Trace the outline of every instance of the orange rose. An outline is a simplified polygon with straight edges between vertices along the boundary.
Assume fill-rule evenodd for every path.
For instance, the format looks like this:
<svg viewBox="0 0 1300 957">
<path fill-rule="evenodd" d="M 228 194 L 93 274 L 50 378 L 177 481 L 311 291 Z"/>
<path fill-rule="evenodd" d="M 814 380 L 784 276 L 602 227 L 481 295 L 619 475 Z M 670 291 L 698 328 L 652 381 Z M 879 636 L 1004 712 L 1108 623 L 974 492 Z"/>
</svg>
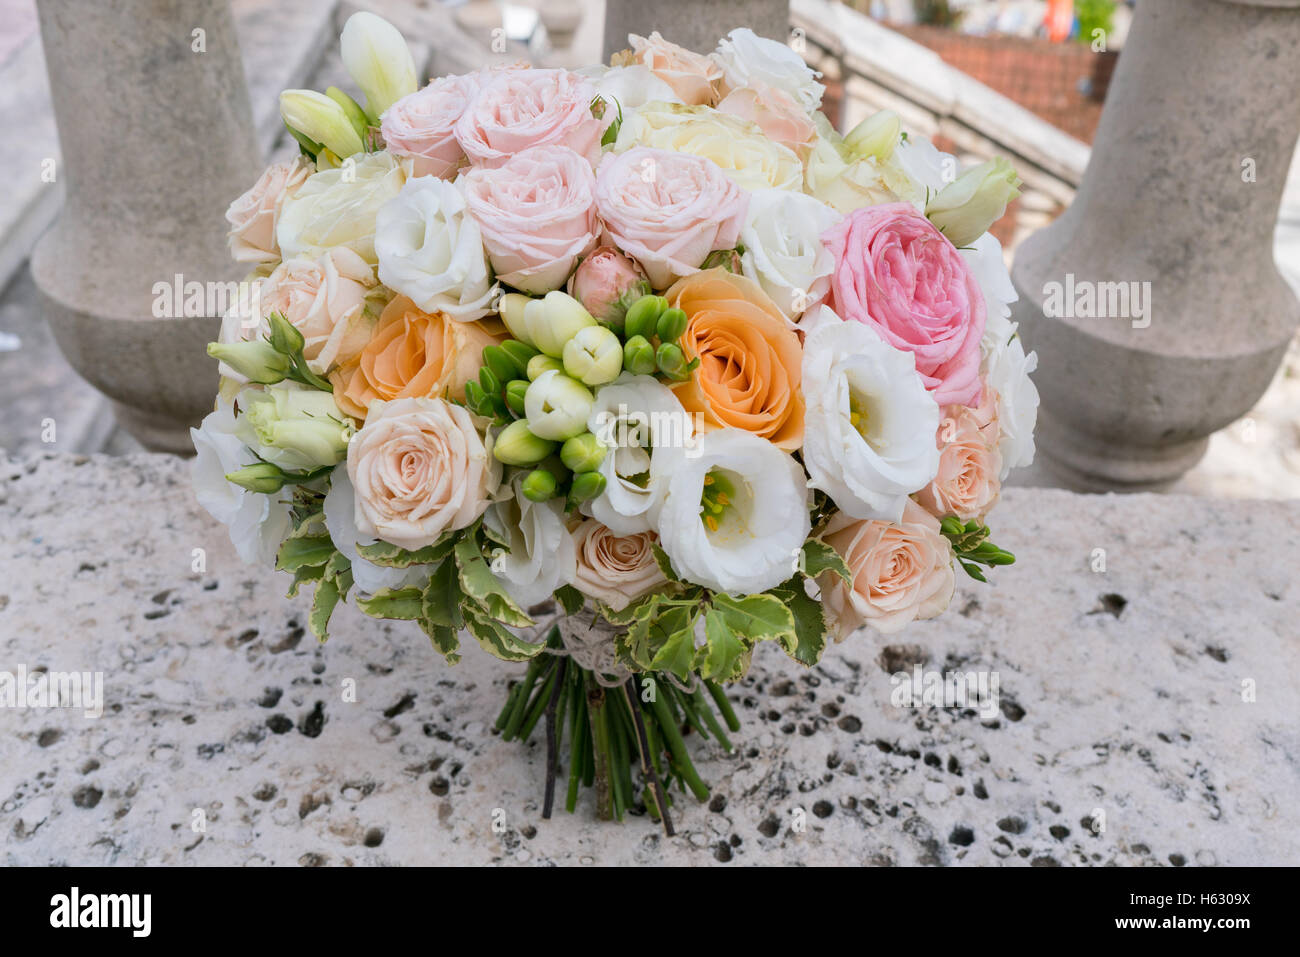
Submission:
<svg viewBox="0 0 1300 957">
<path fill-rule="evenodd" d="M 690 381 L 672 387 L 686 411 L 697 415 L 703 431 L 732 427 L 756 434 L 783 449 L 792 451 L 802 445 L 804 430 L 804 402 L 801 390 L 802 346 L 778 308 L 755 282 L 719 268 L 682 278 L 665 293 L 671 304 L 685 311 L 689 321 L 680 345 L 687 360 L 701 360 Z"/>
<path fill-rule="evenodd" d="M 477 322 L 458 322 L 440 313 L 424 313 L 408 297 L 400 296 L 393 299 L 381 314 L 370 341 L 355 360 L 331 375 L 335 399 L 342 411 L 363 420 L 372 401 L 405 398 L 439 398 L 446 393 L 452 398 L 463 399 L 465 383 L 476 376 L 482 363 L 482 349 L 501 340 Z"/>
</svg>

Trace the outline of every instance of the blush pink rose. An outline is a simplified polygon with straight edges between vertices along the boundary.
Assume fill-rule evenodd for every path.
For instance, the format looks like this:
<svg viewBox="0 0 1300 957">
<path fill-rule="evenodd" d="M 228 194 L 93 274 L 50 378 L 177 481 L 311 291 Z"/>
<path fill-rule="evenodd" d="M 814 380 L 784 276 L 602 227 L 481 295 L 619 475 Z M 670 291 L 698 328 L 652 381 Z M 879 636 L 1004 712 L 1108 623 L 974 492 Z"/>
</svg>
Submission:
<svg viewBox="0 0 1300 957">
<path fill-rule="evenodd" d="M 836 261 L 829 303 L 838 316 L 872 326 L 891 346 L 915 354 L 917 370 L 940 405 L 975 405 L 980 393 L 980 342 L 985 326 L 985 301 L 975 277 L 954 245 L 909 203 L 897 203 L 857 209 L 822 236 Z"/>
<path fill-rule="evenodd" d="M 711 105 L 717 102 L 716 84 L 724 77 L 720 65 L 708 56 L 695 53 L 665 39 L 657 32 L 653 32 L 648 39 L 631 33 L 628 38 L 632 48 L 634 60 L 648 69 L 671 88 L 676 96 L 686 105 Z"/>
<path fill-rule="evenodd" d="M 755 123 L 771 139 L 789 148 L 802 159 L 808 158 L 817 136 L 817 129 L 810 116 L 791 94 L 778 88 L 760 85 L 740 88 L 732 91 L 716 106 L 718 110 Z"/>
<path fill-rule="evenodd" d="M 656 537 L 651 531 L 619 536 L 595 519 L 586 519 L 572 531 L 577 559 L 573 585 L 587 597 L 602 601 L 617 612 L 667 581 L 652 552 Z"/>
<path fill-rule="evenodd" d="M 513 155 L 535 145 L 561 145 L 572 149 L 594 166 L 600 158 L 602 137 L 618 113 L 605 109 L 601 118 L 592 114 L 592 104 L 598 93 L 591 82 L 578 74 L 560 69 L 505 71 L 489 77 L 455 125 L 455 135 L 473 166 L 498 167 Z"/>
<path fill-rule="evenodd" d="M 947 608 L 955 586 L 952 546 L 941 533 L 938 520 L 909 499 L 899 522 L 853 519 L 841 512 L 834 515 L 822 539 L 841 555 L 853 576 L 851 587 L 833 572 L 825 572 L 818 578 L 827 619 L 838 641 L 865 623 L 884 635 L 898 632 L 913 620 L 933 618 Z"/>
<path fill-rule="evenodd" d="M 298 257 L 283 261 L 261 286 L 261 309 L 264 315 L 279 312 L 304 335 L 304 352 L 309 368 L 321 376 L 336 366 L 350 362 L 366 345 L 376 319 L 365 310 L 367 293 L 376 283 L 373 269 L 357 254 L 346 246 L 337 246 L 316 258 Z"/>
<path fill-rule="evenodd" d="M 748 209 L 749 195 L 722 172 L 714 162 L 692 155 L 637 146 L 618 156 L 608 157 L 597 172 L 596 201 L 601 219 L 617 247 L 642 265 L 655 289 L 665 289 L 680 278 L 697 272 L 712 251 L 735 248 Z"/>
<path fill-rule="evenodd" d="M 381 118 L 381 132 L 387 148 L 393 155 L 412 157 L 414 176 L 429 175 L 446 179 L 454 178 L 456 172 L 465 162 L 465 153 L 454 133 L 455 125 L 482 85 L 482 75 L 445 76 L 393 103 Z"/>
<path fill-rule="evenodd" d="M 978 407 L 951 406 L 944 409 L 937 435 L 940 458 L 938 471 L 932 481 L 916 493 L 916 502 L 937 519 L 953 515 L 963 520 L 983 519 L 999 500 L 1002 459 L 997 443 L 996 405 L 993 406 L 993 418 L 988 417 L 987 402 Z"/>
<path fill-rule="evenodd" d="M 563 286 L 580 258 L 595 246 L 600 230 L 594 200 L 595 176 L 587 159 L 563 145 L 544 145 L 523 150 L 495 168 L 477 167 L 466 173 L 460 182 L 470 214 L 478 225 L 486 251 L 499 281 L 537 296 Z"/>
<path fill-rule="evenodd" d="M 649 291 L 649 286 L 641 269 L 636 263 L 612 247 L 604 246 L 597 249 L 581 261 L 568 284 L 568 293 L 579 301 L 595 319 L 621 326 L 628 308 Z"/>
<path fill-rule="evenodd" d="M 292 161 L 273 164 L 264 171 L 252 188 L 230 204 L 225 216 L 230 226 L 228 240 L 233 258 L 239 262 L 276 262 L 282 257 L 276 238 L 276 227 L 284 201 L 295 192 L 313 172 L 311 164 L 299 157 Z"/>
</svg>

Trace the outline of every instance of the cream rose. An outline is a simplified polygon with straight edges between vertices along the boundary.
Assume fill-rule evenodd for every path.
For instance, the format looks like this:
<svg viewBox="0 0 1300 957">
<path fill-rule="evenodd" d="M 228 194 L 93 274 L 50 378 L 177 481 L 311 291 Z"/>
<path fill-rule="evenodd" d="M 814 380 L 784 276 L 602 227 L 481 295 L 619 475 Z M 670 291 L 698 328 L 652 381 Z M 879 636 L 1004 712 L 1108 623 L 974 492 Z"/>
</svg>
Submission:
<svg viewBox="0 0 1300 957">
<path fill-rule="evenodd" d="M 731 31 L 719 44 L 713 56 L 723 71 L 721 86 L 724 93 L 741 88 L 761 84 L 783 90 L 792 96 L 809 114 L 820 106 L 824 88 L 817 80 L 818 74 L 806 65 L 802 57 L 786 44 L 758 36 L 749 28 L 740 28 Z"/>
<path fill-rule="evenodd" d="M 716 106 L 719 111 L 755 124 L 771 139 L 790 149 L 802 159 L 808 156 L 817 137 L 817 128 L 808 114 L 790 94 L 780 89 L 760 85 L 733 90 Z"/>
<path fill-rule="evenodd" d="M 500 480 L 500 467 L 486 446 L 473 416 L 464 408 L 439 399 L 409 398 L 373 404 L 365 426 L 356 434 L 347 451 L 347 472 L 355 490 L 356 525 L 361 536 L 372 536 L 411 551 L 433 544 L 445 532 L 470 526 L 487 508 Z"/>
<path fill-rule="evenodd" d="M 667 581 L 653 554 L 654 534 L 647 532 L 619 536 L 595 519 L 586 519 L 572 533 L 576 550 L 576 570 L 572 584 L 587 597 L 603 602 L 615 610 L 620 610 Z"/>
<path fill-rule="evenodd" d="M 635 62 L 649 68 L 654 75 L 666 83 L 684 104 L 711 104 L 717 101 L 716 84 L 723 76 L 721 67 L 710 57 L 693 52 L 666 40 L 656 31 L 647 38 L 631 33 L 628 38 Z"/>
<path fill-rule="evenodd" d="M 782 190 L 760 190 L 752 193 L 745 224 L 740 234 L 742 274 L 757 282 L 788 318 L 796 319 L 826 296 L 835 264 L 834 258 L 821 241 L 822 234 L 838 223 L 841 217 L 835 210 L 806 194 Z"/>
<path fill-rule="evenodd" d="M 232 257 L 239 262 L 275 262 L 281 258 L 276 229 L 284 202 L 298 190 L 313 172 L 313 166 L 306 160 L 300 157 L 290 162 L 275 163 L 267 168 L 252 187 L 230 205 L 226 212 L 226 218 L 231 227 L 228 236 Z"/>
<path fill-rule="evenodd" d="M 898 523 L 875 520 L 857 521 L 841 512 L 833 517 L 822 539 L 843 557 L 854 579 L 851 587 L 832 571 L 818 577 L 827 621 L 839 641 L 865 623 L 883 634 L 897 633 L 913 620 L 934 618 L 948 606 L 955 586 L 952 549 L 935 518 L 910 501 Z"/>
<path fill-rule="evenodd" d="M 983 519 L 996 503 L 1000 493 L 1001 456 L 997 447 L 996 398 L 990 395 L 976 410 L 958 406 L 946 408 L 937 433 L 940 454 L 938 470 L 933 480 L 917 492 L 915 501 L 938 519 L 953 515 L 963 520 Z"/>
<path fill-rule="evenodd" d="M 451 179 L 466 161 L 465 153 L 454 134 L 455 125 L 481 87 L 482 77 L 478 74 L 445 76 L 400 99 L 386 110 L 381 119 L 381 132 L 387 149 L 395 155 L 411 157 L 414 176 L 430 176 Z"/>
<path fill-rule="evenodd" d="M 312 371 L 322 375 L 356 357 L 367 342 L 376 317 L 367 308 L 367 295 L 376 284 L 373 270 L 362 258 L 346 246 L 339 246 L 315 258 L 294 258 L 281 263 L 261 286 L 261 307 L 264 314 L 279 312 L 304 335 L 304 355 Z"/>
<path fill-rule="evenodd" d="M 398 194 L 406 178 L 403 167 L 387 151 L 365 155 L 354 163 L 350 160 L 342 167 L 314 173 L 284 205 L 275 231 L 283 257 L 316 256 L 336 246 L 347 246 L 372 266 L 377 263 L 374 245 L 376 216 L 381 206 Z"/>
</svg>

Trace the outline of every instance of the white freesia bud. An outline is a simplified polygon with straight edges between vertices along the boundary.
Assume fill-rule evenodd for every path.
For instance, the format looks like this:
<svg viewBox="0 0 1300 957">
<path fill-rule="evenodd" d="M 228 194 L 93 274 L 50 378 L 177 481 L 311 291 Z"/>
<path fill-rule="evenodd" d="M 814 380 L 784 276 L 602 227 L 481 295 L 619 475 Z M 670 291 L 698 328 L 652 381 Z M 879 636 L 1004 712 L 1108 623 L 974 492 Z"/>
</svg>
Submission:
<svg viewBox="0 0 1300 957">
<path fill-rule="evenodd" d="M 525 395 L 525 411 L 529 431 L 540 438 L 555 441 L 563 441 L 580 434 L 587 429 L 587 421 L 594 404 L 594 396 L 583 384 L 558 371 L 552 370 L 544 373 L 531 383 Z"/>
<path fill-rule="evenodd" d="M 596 325 L 596 321 L 578 301 L 564 292 L 556 290 L 548 293 L 544 298 L 530 301 L 525 305 L 523 312 L 523 322 L 530 344 L 545 354 L 557 358 L 562 358 L 565 344 L 583 328 Z"/>
<path fill-rule="evenodd" d="M 280 110 L 282 118 L 287 125 L 311 140 L 324 146 L 342 159 L 364 151 L 364 145 L 343 107 L 338 102 L 323 94 L 309 90 L 286 90 L 280 94 Z"/>
<path fill-rule="evenodd" d="M 340 36 L 341 55 L 346 69 L 366 96 L 366 113 L 373 124 L 377 124 L 382 113 L 396 101 L 417 90 L 418 85 L 414 61 L 404 38 L 392 24 L 375 14 L 363 11 L 350 16 Z"/>
<path fill-rule="evenodd" d="M 898 115 L 892 111 L 886 110 L 877 113 L 858 124 L 844 139 L 843 145 L 853 158 L 863 158 L 871 156 L 883 161 L 889 158 L 900 140 L 901 132 L 901 121 Z"/>
<path fill-rule="evenodd" d="M 563 347 L 563 360 L 565 372 L 589 386 L 597 386 L 613 381 L 622 372 L 623 348 L 617 335 L 604 326 L 594 325 L 579 330 Z"/>
<path fill-rule="evenodd" d="M 986 232 L 1005 212 L 1008 203 L 1019 195 L 1021 181 L 1010 163 L 1001 156 L 972 168 L 942 190 L 926 206 L 926 216 L 957 247 L 968 246 Z"/>
<path fill-rule="evenodd" d="M 533 345 L 527 331 L 524 319 L 524 310 L 528 303 L 532 301 L 531 297 L 520 293 L 508 293 L 501 296 L 498 302 L 498 310 L 501 318 L 514 338 L 529 345 Z"/>
<path fill-rule="evenodd" d="M 349 419 L 340 411 L 330 393 L 286 383 L 261 390 L 247 389 L 241 392 L 237 403 L 242 412 L 238 419 L 237 434 L 264 460 L 290 471 L 309 470 L 336 464 L 345 458 L 349 440 L 354 430 Z"/>
</svg>

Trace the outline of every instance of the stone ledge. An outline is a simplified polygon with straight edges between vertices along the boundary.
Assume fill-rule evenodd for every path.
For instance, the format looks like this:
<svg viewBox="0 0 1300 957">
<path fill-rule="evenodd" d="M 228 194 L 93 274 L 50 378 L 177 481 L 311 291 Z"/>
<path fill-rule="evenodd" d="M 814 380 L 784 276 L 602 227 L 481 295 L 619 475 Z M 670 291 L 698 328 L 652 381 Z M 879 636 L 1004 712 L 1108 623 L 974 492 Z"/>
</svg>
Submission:
<svg viewBox="0 0 1300 957">
<path fill-rule="evenodd" d="M 519 672 L 471 648 L 455 669 L 441 665 L 414 626 L 373 622 L 343 607 L 329 644 L 320 648 L 303 631 L 304 602 L 283 600 L 284 582 L 240 565 L 220 528 L 192 503 L 186 464 L 165 456 L 48 456 L 0 460 L 0 669 L 103 670 L 107 711 L 95 721 L 68 710 L 0 711 L 0 822 L 6 864 L 749 863 L 1038 864 L 1294 864 L 1300 861 L 1300 813 L 1291 797 L 1300 781 L 1297 621 L 1300 617 L 1300 502 L 1238 502 L 1170 496 L 1092 497 L 1051 490 L 1009 489 L 994 518 L 998 542 L 1021 556 L 991 587 L 964 581 L 947 616 L 888 640 L 861 632 L 806 672 L 768 647 L 732 695 L 744 723 L 736 756 L 703 755 L 699 767 L 715 791 L 709 806 L 678 798 L 679 837 L 665 840 L 645 817 L 618 827 L 593 821 L 590 805 L 540 821 L 543 746 L 506 744 L 488 732 L 508 679 Z M 892 707 L 887 673 L 921 658 L 933 669 L 988 670 L 1000 674 L 1003 707 L 992 721 L 954 709 Z M 356 681 L 357 704 L 344 704 L 339 689 L 346 677 Z M 1242 703 L 1241 680 L 1257 681 L 1257 703 Z M 1107 829 L 1096 836 L 1083 824 L 1104 810 Z M 206 572 L 191 572 L 193 548 L 206 549 Z M 1105 573 L 1090 570 L 1094 548 L 1106 550 Z M 796 806 L 807 812 L 807 830 L 790 830 Z M 195 808 L 205 811 L 206 832 L 190 830 Z M 495 808 L 505 811 L 505 833 L 492 831 Z"/>
</svg>

